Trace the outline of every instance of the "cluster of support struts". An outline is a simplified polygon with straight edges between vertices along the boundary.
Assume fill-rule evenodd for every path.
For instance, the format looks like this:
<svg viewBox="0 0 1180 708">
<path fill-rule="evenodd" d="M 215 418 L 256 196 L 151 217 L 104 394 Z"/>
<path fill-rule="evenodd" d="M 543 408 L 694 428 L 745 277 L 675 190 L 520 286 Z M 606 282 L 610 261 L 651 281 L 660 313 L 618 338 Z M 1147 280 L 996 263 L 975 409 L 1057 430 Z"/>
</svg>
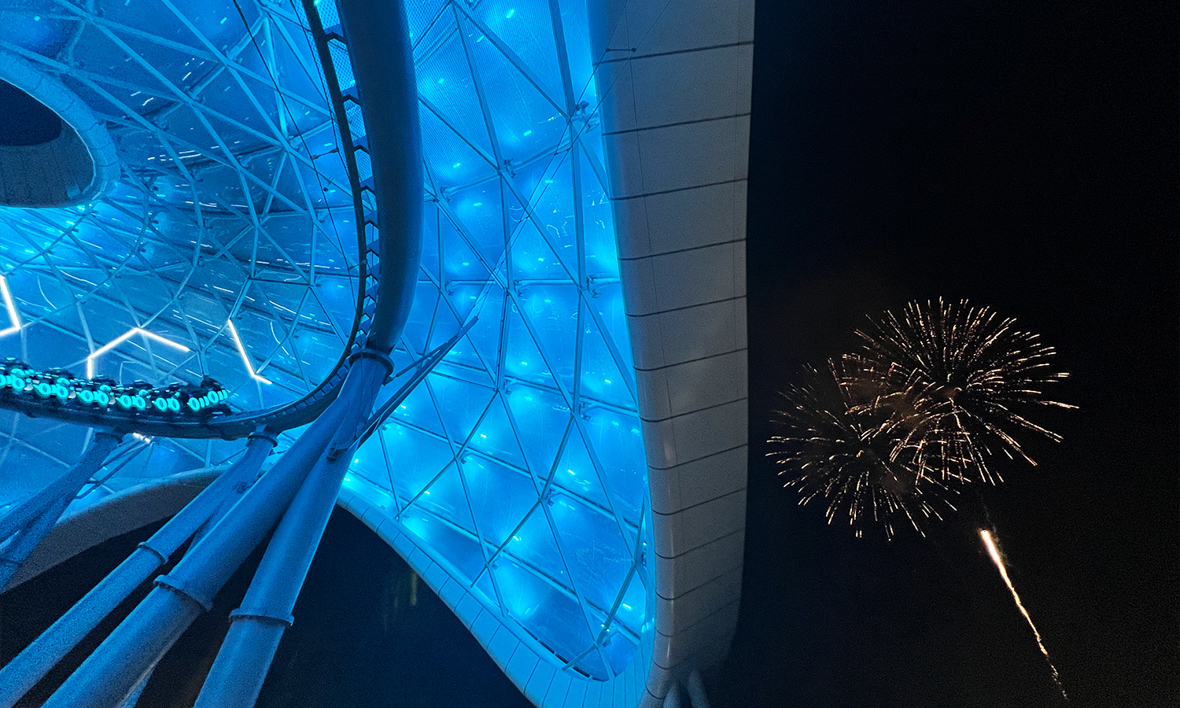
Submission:
<svg viewBox="0 0 1180 708">
<path fill-rule="evenodd" d="M 347 377 L 335 402 L 303 433 L 265 474 L 258 474 L 277 442 L 275 435 L 262 429 L 250 437 L 245 454 L 21 653 L 0 670 L 0 708 L 11 708 L 136 588 L 188 542 L 188 549 L 168 574 L 157 577 L 151 592 L 44 703 L 45 708 L 110 708 L 134 706 L 158 662 L 195 619 L 212 608 L 214 596 L 270 531 L 275 530 L 241 606 L 231 613 L 231 626 L 197 701 L 198 708 L 247 708 L 255 703 L 284 631 L 293 623 L 292 611 L 356 447 L 363 439 L 378 392 L 394 371 L 389 356 L 366 348 L 353 355 Z M 99 469 L 121 439 L 117 433 L 97 432 L 80 462 L 40 492 L 20 503 L 0 521 L 0 589 L 5 587 L 85 483 Z"/>
</svg>

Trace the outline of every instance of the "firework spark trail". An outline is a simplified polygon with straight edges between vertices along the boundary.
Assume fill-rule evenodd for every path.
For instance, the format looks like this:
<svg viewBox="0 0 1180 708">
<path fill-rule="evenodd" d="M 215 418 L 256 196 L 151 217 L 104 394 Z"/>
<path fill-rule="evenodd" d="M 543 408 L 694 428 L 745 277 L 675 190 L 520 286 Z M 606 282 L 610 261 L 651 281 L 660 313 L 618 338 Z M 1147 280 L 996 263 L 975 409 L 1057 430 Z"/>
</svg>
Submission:
<svg viewBox="0 0 1180 708">
<path fill-rule="evenodd" d="M 1058 673 L 1043 642 L 1038 630 L 1033 622 L 1029 613 L 1023 605 L 1017 592 L 1007 573 L 1006 567 L 990 532 L 985 529 L 980 529 L 979 534 L 988 551 L 989 555 L 994 563 L 1011 594 L 1017 607 L 1032 630 L 1037 644 L 1051 671 L 1053 679 L 1064 699 L 1068 702 L 1068 696 L 1062 684 Z"/>
</svg>

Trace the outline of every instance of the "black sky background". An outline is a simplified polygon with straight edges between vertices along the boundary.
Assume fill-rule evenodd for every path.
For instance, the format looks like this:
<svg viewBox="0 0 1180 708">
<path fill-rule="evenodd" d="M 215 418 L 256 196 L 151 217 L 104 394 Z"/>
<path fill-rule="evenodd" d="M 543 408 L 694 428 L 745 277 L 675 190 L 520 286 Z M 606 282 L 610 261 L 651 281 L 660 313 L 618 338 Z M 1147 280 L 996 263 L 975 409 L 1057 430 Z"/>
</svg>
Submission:
<svg viewBox="0 0 1180 708">
<path fill-rule="evenodd" d="M 707 681 L 715 706 L 980 707 L 1063 706 L 1033 640 L 975 535 L 985 522 L 997 530 L 1015 582 L 1059 669 L 1073 706 L 1180 706 L 1180 488 L 1178 474 L 1177 179 L 1178 175 L 1176 16 L 1130 2 L 1102 10 L 1085 3 L 1015 2 L 966 3 L 808 2 L 760 0 L 757 7 L 748 229 L 751 448 L 747 542 L 742 611 L 732 655 Z M 1066 436 L 1064 443 L 1032 442 L 1037 469 L 1013 468 L 1006 484 L 965 500 L 962 515 L 932 529 L 930 538 L 854 539 L 845 528 L 824 526 L 819 508 L 798 508 L 763 458 L 774 396 L 803 366 L 849 351 L 865 315 L 940 296 L 991 305 L 1054 344 L 1073 379 L 1056 392 L 1081 410 L 1047 412 L 1043 421 Z M 408 605 L 410 572 L 396 554 L 347 513 L 334 514 L 259 706 L 528 706 L 454 616 L 421 584 L 417 605 Z M 6 595 L 0 614 L 0 661 L 8 658 L 130 551 L 149 529 L 107 543 Z M 144 699 L 149 706 L 190 706 L 258 559 L 257 552 L 160 667 Z"/>
</svg>

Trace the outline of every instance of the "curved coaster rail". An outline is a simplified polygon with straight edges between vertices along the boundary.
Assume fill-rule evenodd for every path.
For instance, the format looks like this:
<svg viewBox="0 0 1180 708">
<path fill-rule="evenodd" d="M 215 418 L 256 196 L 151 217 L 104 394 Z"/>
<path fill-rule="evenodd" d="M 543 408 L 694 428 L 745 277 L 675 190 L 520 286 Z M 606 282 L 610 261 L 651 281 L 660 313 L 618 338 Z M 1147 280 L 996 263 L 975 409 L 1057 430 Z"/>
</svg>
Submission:
<svg viewBox="0 0 1180 708">
<path fill-rule="evenodd" d="M 352 194 L 358 241 L 359 290 L 351 332 L 341 354 L 329 376 L 298 400 L 258 411 L 221 414 L 193 419 L 166 411 L 120 409 L 116 406 L 100 407 L 72 402 L 79 392 L 70 391 L 66 396 L 0 395 L 0 407 L 32 417 L 43 417 L 86 426 L 99 426 L 123 433 L 134 432 L 153 437 L 235 439 L 245 437 L 261 428 L 276 432 L 305 425 L 316 419 L 337 396 L 346 376 L 349 358 L 365 346 L 373 322 L 379 288 L 380 241 L 376 214 L 377 200 L 372 174 L 361 175 L 356 156 L 358 150 L 369 152 L 367 139 L 352 140 L 354 132 L 365 135 L 364 120 L 359 110 L 348 113 L 347 101 L 358 102 L 355 92 L 347 94 L 342 90 L 329 42 L 337 49 L 337 56 L 349 57 L 342 33 L 326 34 L 314 1 L 300 3 L 308 21 L 306 28 L 313 38 L 340 134 Z"/>
</svg>

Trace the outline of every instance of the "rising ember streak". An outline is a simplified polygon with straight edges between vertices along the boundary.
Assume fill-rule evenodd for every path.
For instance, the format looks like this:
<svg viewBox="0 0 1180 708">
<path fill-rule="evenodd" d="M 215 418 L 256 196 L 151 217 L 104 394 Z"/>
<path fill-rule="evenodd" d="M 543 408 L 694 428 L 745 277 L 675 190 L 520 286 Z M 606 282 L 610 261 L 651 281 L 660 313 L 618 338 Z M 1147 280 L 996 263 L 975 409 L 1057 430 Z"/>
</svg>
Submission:
<svg viewBox="0 0 1180 708">
<path fill-rule="evenodd" d="M 1068 702 L 1068 696 L 1062 684 L 1058 673 L 1043 642 L 1038 630 L 1033 622 L 1029 613 L 1022 603 L 1020 598 L 1010 579 L 1001 555 L 990 531 L 981 528 L 979 534 L 992 560 L 1011 594 L 1018 609 L 1032 630 L 1037 644 L 1051 671 L 1053 680 L 1060 691 L 1063 698 Z"/>
</svg>

